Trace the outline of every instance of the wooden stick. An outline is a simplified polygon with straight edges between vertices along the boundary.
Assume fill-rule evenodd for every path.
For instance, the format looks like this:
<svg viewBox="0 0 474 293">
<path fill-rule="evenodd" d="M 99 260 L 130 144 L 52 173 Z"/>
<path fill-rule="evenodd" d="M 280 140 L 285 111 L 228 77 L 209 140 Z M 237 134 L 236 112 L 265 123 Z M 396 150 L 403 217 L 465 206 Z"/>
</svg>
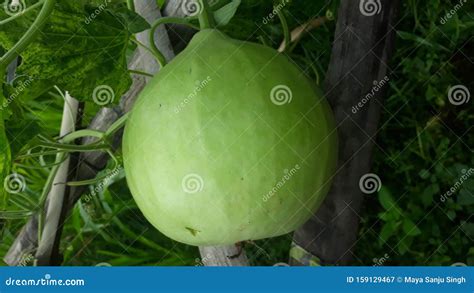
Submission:
<svg viewBox="0 0 474 293">
<path fill-rule="evenodd" d="M 229 245 L 225 246 L 216 246 L 198 247 L 201 255 L 202 263 L 207 266 L 247 266 L 249 265 L 247 257 L 245 252 L 242 247 L 238 247 L 237 245 Z"/>
<path fill-rule="evenodd" d="M 374 138 L 377 132 L 380 110 L 388 85 L 379 89 L 372 99 L 357 111 L 353 112 L 353 106 L 358 104 L 374 88 L 374 83 L 386 79 L 389 74 L 388 63 L 393 51 L 395 31 L 393 26 L 396 22 L 399 0 L 381 0 L 380 13 L 370 16 L 359 7 L 359 1 L 343 0 L 340 7 L 329 69 L 326 77 L 325 92 L 334 112 L 339 136 L 339 166 L 330 192 L 319 211 L 302 227 L 295 232 L 293 240 L 295 244 L 320 259 L 322 264 L 331 264 L 346 265 L 352 260 L 352 249 L 356 241 L 360 207 L 363 194 L 359 187 L 359 181 L 362 176 L 370 171 Z M 291 259 L 292 265 L 303 265 L 297 259 Z M 311 257 L 302 257 L 302 259 L 311 259 Z"/>
<path fill-rule="evenodd" d="M 324 24 L 327 20 L 328 20 L 326 16 L 322 16 L 324 17 L 319 17 L 311 20 L 302 25 L 301 25 L 297 27 L 291 31 L 291 39 L 290 44 L 293 44 L 299 41 L 304 35 L 312 30 L 317 28 Z M 283 40 L 278 49 L 278 52 L 284 52 L 286 48 L 286 44 Z"/>
<path fill-rule="evenodd" d="M 67 182 L 69 178 L 70 166 L 70 156 L 60 165 L 53 182 L 52 187 L 48 196 L 45 208 L 45 221 L 41 239 L 36 254 L 37 265 L 58 265 L 60 261 L 58 254 L 60 236 L 63 224 L 61 215 L 63 215 L 64 208 L 63 204 L 67 204 L 67 193 L 69 190 L 64 182 Z M 74 131 L 78 117 L 78 112 L 79 102 L 66 92 L 60 132 L 60 138 L 65 135 Z"/>
</svg>

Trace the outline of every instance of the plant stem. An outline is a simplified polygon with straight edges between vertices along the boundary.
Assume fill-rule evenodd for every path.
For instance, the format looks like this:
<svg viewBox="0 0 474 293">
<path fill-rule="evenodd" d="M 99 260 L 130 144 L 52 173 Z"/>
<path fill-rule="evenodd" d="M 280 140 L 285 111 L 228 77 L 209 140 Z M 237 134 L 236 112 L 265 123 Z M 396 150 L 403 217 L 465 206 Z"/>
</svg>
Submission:
<svg viewBox="0 0 474 293">
<path fill-rule="evenodd" d="M 42 8 L 37 17 L 28 30 L 12 48 L 8 50 L 6 54 L 0 58 L 0 69 L 5 68 L 23 51 L 27 48 L 27 47 L 35 38 L 39 34 L 40 30 L 52 12 L 55 6 L 56 0 L 45 0 Z"/>
<path fill-rule="evenodd" d="M 38 145 L 40 146 L 50 148 L 54 148 L 60 150 L 75 152 L 79 152 L 96 151 L 109 149 L 106 145 L 97 143 L 94 143 L 86 145 L 77 145 L 58 143 L 43 142 Z"/>
<path fill-rule="evenodd" d="M 285 49 L 288 49 L 290 45 L 291 41 L 291 38 L 289 29 L 288 24 L 284 15 L 283 12 L 275 7 L 274 11 L 275 10 L 276 11 L 279 18 L 281 22 L 283 28 L 285 47 Z"/>
<path fill-rule="evenodd" d="M 153 75 L 149 73 L 143 71 L 137 70 L 132 70 L 130 69 L 127 71 L 133 74 L 136 74 L 145 76 L 149 77 L 153 77 Z"/>
<path fill-rule="evenodd" d="M 45 0 L 41 0 L 36 3 L 25 9 L 23 12 L 19 13 L 16 14 L 8 18 L 1 21 L 0 22 L 0 26 L 3 25 L 4 25 L 32 11 L 43 4 Z"/>
<path fill-rule="evenodd" d="M 121 128 L 124 127 L 125 123 L 126 123 L 129 116 L 129 113 L 126 113 L 116 121 L 105 131 L 104 135 L 105 137 L 109 137 Z"/>
<path fill-rule="evenodd" d="M 127 6 L 129 10 L 135 11 L 134 1 L 132 0 L 127 0 Z"/>
<path fill-rule="evenodd" d="M 104 132 L 88 129 L 83 129 L 81 130 L 75 131 L 68 134 L 59 140 L 63 143 L 70 143 L 79 138 L 88 137 L 95 137 L 101 139 L 104 137 Z"/>
<path fill-rule="evenodd" d="M 208 3 L 207 0 L 198 0 L 201 1 L 202 7 L 201 11 L 199 15 L 199 21 L 201 30 L 204 29 L 208 29 L 213 28 L 217 25 L 215 25 L 215 21 L 211 11 Z"/>
<path fill-rule="evenodd" d="M 258 36 L 257 38 L 264 46 L 271 47 L 271 46 L 263 36 Z"/>
<path fill-rule="evenodd" d="M 167 62 L 164 56 L 160 50 L 157 47 L 155 43 L 154 38 L 155 32 L 158 27 L 163 24 L 173 23 L 176 24 L 181 24 L 189 26 L 195 29 L 199 29 L 199 28 L 191 24 L 186 18 L 170 17 L 161 17 L 156 20 L 153 24 L 149 32 L 149 39 L 151 50 L 157 58 L 161 67 L 165 66 Z"/>
<path fill-rule="evenodd" d="M 154 51 L 148 47 L 146 46 L 135 38 L 132 37 L 130 40 L 147 51 L 150 52 L 151 56 L 152 54 L 153 56 L 158 63 L 159 64 L 161 65 L 161 63 L 164 58 L 163 53 L 162 55 L 160 51 L 158 54 Z"/>
</svg>

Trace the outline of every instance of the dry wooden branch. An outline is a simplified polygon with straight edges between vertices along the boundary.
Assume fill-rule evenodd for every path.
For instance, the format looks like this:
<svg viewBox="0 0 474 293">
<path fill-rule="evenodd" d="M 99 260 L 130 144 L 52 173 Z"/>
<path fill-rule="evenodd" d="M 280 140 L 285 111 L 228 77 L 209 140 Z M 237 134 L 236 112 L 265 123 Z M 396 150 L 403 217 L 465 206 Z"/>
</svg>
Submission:
<svg viewBox="0 0 474 293">
<path fill-rule="evenodd" d="M 395 31 L 393 26 L 396 21 L 399 0 L 381 0 L 381 12 L 372 16 L 364 15 L 359 7 L 359 1 L 343 0 L 340 5 L 331 59 L 326 79 L 325 92 L 335 114 L 339 137 L 339 167 L 330 192 L 319 211 L 302 227 L 295 232 L 294 243 L 320 259 L 323 264 L 348 264 L 352 258 L 352 249 L 356 240 L 359 218 L 358 214 L 362 200 L 362 193 L 359 187 L 359 181 L 362 176 L 370 171 L 372 152 L 380 114 L 380 106 L 388 86 L 381 88 L 368 103 L 354 114 L 352 107 L 360 102 L 374 87 L 374 81 L 381 81 L 389 75 L 387 64 L 392 54 Z M 295 259 L 291 259 L 292 265 L 306 265 Z"/>
<path fill-rule="evenodd" d="M 291 31 L 291 44 L 297 43 L 304 35 L 312 30 L 317 28 L 324 24 L 328 19 L 325 15 L 324 17 L 319 17 L 311 20 L 296 28 Z M 286 43 L 287 42 L 283 41 L 278 49 L 279 52 L 284 52 L 286 48 Z"/>
<path fill-rule="evenodd" d="M 225 246 L 216 246 L 198 247 L 201 255 L 202 261 L 206 266 L 248 266 L 248 260 L 246 255 L 242 248 L 235 245 L 229 245 Z"/>
</svg>

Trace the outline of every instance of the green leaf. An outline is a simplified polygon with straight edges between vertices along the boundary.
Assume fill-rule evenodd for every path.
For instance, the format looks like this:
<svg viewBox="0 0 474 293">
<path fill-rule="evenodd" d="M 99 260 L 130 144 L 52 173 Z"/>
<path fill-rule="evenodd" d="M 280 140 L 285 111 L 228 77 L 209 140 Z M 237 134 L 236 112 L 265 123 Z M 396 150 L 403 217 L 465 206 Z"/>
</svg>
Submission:
<svg viewBox="0 0 474 293">
<path fill-rule="evenodd" d="M 241 0 L 232 0 L 230 3 L 222 7 L 215 11 L 214 12 L 214 18 L 216 22 L 217 26 L 223 26 L 227 25 L 234 16 L 238 8 L 241 3 Z"/>
<path fill-rule="evenodd" d="M 11 155 L 10 146 L 6 134 L 4 115 L 5 112 L 2 106 L 2 110 L 0 110 L 0 170 L 1 174 L 0 181 L 1 186 L 0 191 L 0 210 L 4 210 L 7 204 L 8 200 L 8 195 L 3 185 L 4 181 L 8 174 L 10 169 L 11 163 Z M 4 90 L 3 92 L 4 87 L 2 86 L 0 89 L 0 101 L 2 105 L 6 101 L 5 99 Z M 1 72 L 0 76 L 2 76 Z"/>
<path fill-rule="evenodd" d="M 141 32 L 150 28 L 151 27 L 149 23 L 141 16 L 135 12 L 130 10 L 125 7 L 121 8 L 123 9 L 118 9 L 117 11 L 109 10 L 109 13 L 110 12 L 118 17 L 120 17 L 125 21 L 125 25 L 130 33 L 133 34 Z"/>
<path fill-rule="evenodd" d="M 412 237 L 404 237 L 400 242 L 397 248 L 398 248 L 398 252 L 403 255 L 404 254 L 408 251 L 410 246 L 412 245 L 413 239 Z"/>
<path fill-rule="evenodd" d="M 397 33 L 399 37 L 405 40 L 413 41 L 421 46 L 426 46 L 433 49 L 447 51 L 445 52 L 449 52 L 451 51 L 447 48 L 438 43 L 434 43 L 429 41 L 428 38 L 424 38 L 408 32 L 398 31 Z"/>
<path fill-rule="evenodd" d="M 385 210 L 390 210 L 393 208 L 397 208 L 398 210 L 396 203 L 393 198 L 389 189 L 384 186 L 383 185 L 378 193 L 378 198 L 380 203 Z"/>
<path fill-rule="evenodd" d="M 26 117 L 21 113 L 14 111 L 14 115 L 6 122 L 6 132 L 7 138 L 10 142 L 10 151 L 13 158 L 15 158 L 30 140 L 35 137 L 42 130 L 37 120 L 33 118 Z"/>
<path fill-rule="evenodd" d="M 156 2 L 159 8 L 162 9 L 164 6 L 166 2 L 166 0 L 156 0 Z"/>
<path fill-rule="evenodd" d="M 423 169 L 419 172 L 419 176 L 423 179 L 428 179 L 430 175 L 430 174 L 429 170 L 425 169 Z"/>
<path fill-rule="evenodd" d="M 448 210 L 446 213 L 447 216 L 450 220 L 454 221 L 454 220 L 456 217 L 456 211 L 454 210 Z"/>
<path fill-rule="evenodd" d="M 435 194 L 439 194 L 440 190 L 440 189 L 438 184 L 433 184 L 426 187 L 421 195 L 421 199 L 424 206 L 428 206 L 432 204 L 433 202 L 433 198 Z"/>
<path fill-rule="evenodd" d="M 48 91 L 55 85 L 70 92 L 72 96 L 82 101 L 93 99 L 94 90 L 107 88 L 109 96 L 108 100 L 117 102 L 119 97 L 126 92 L 131 84 L 131 79 L 127 69 L 126 54 L 132 32 L 143 28 L 143 22 L 138 18 L 132 20 L 134 14 L 130 12 L 125 12 L 123 3 L 96 1 L 60 1 L 35 41 L 21 54 L 22 62 L 16 73 L 34 78 L 32 84 L 20 94 L 20 98 L 35 98 Z M 10 48 L 29 27 L 33 15 L 28 14 L 17 21 L 8 23 L 0 32 L 0 46 Z"/>
<path fill-rule="evenodd" d="M 378 214 L 378 218 L 386 222 L 390 221 L 391 220 L 390 213 L 383 211 L 385 212 L 382 212 Z"/>
<path fill-rule="evenodd" d="M 466 233 L 469 238 L 473 239 L 474 237 L 474 223 L 467 223 L 465 222 L 461 224 L 460 228 Z"/>
<path fill-rule="evenodd" d="M 404 218 L 406 219 L 403 222 L 403 230 L 407 235 L 411 236 L 415 236 L 421 234 L 421 230 L 408 218 Z"/>
<path fill-rule="evenodd" d="M 471 178 L 467 179 L 467 180 L 463 182 L 463 188 L 468 190 L 472 192 L 474 192 L 474 178 Z M 468 174 L 472 172 L 473 171 L 467 171 L 469 172 Z M 468 175 L 471 176 L 473 175 Z M 471 168 L 470 170 L 472 170 Z"/>
<path fill-rule="evenodd" d="M 389 222 L 385 224 L 384 225 L 379 235 L 379 241 L 380 245 L 384 245 L 382 244 L 387 241 L 390 237 L 394 235 L 398 229 L 400 222 Z"/>
<path fill-rule="evenodd" d="M 469 191 L 468 189 L 464 188 L 462 188 L 459 193 L 458 197 L 457 198 L 457 203 L 460 205 L 466 206 L 469 205 L 473 205 L 474 203 L 474 194 Z"/>
</svg>

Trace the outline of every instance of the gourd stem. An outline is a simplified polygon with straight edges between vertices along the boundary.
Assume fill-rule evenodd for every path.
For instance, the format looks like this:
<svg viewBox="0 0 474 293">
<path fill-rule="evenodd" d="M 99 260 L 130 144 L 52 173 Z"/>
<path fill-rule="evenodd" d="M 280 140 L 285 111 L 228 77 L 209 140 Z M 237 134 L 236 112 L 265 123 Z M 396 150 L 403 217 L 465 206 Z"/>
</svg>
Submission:
<svg viewBox="0 0 474 293">
<path fill-rule="evenodd" d="M 199 29 L 199 28 L 190 23 L 188 19 L 184 18 L 172 17 L 163 17 L 158 19 L 153 23 L 151 28 L 149 32 L 149 37 L 150 47 L 151 51 L 153 54 L 157 59 L 161 67 L 163 67 L 167 64 L 166 59 L 162 53 L 157 47 L 155 43 L 154 37 L 156 29 L 161 25 L 170 23 L 181 24 L 189 26 L 195 29 Z"/>
<path fill-rule="evenodd" d="M 12 16 L 8 18 L 1 21 L 0 22 L 0 26 L 3 25 L 4 25 L 30 12 L 40 6 L 44 3 L 44 0 L 41 0 L 36 3 L 30 6 L 23 11 Z"/>
<path fill-rule="evenodd" d="M 127 122 L 129 115 L 129 113 L 126 113 L 116 121 L 105 131 L 104 135 L 105 137 L 109 137 L 123 127 L 124 127 L 126 122 Z"/>
<path fill-rule="evenodd" d="M 21 52 L 27 48 L 27 47 L 34 39 L 39 33 L 41 28 L 45 24 L 47 19 L 53 11 L 56 1 L 57 0 L 45 0 L 42 8 L 37 17 L 28 30 L 12 48 L 5 53 L 5 55 L 0 58 L 0 69 L 6 68 Z"/>
<path fill-rule="evenodd" d="M 139 41 L 134 37 L 131 37 L 131 41 L 141 47 L 147 51 L 151 53 L 158 63 L 160 63 L 160 56 L 156 54 L 153 50 L 149 48 Z"/>
<path fill-rule="evenodd" d="M 200 29 L 208 29 L 213 28 L 216 26 L 214 17 L 213 16 L 208 3 L 207 0 L 199 0 L 201 3 L 201 10 L 199 16 Z"/>
<path fill-rule="evenodd" d="M 276 11 L 282 25 L 284 35 L 285 49 L 287 49 L 290 47 L 291 39 L 290 33 L 287 21 L 282 11 L 276 7 L 273 8 L 275 8 L 274 10 Z"/>
</svg>

